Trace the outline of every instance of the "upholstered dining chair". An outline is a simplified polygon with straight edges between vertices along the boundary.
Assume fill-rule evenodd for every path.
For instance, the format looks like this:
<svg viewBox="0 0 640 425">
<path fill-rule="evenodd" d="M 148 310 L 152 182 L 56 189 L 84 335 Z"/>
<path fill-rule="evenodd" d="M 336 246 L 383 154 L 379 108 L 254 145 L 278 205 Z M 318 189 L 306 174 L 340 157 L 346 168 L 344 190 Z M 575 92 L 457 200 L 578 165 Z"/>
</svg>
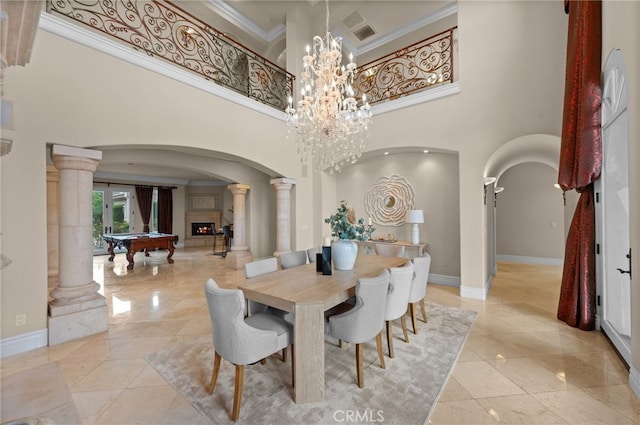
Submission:
<svg viewBox="0 0 640 425">
<path fill-rule="evenodd" d="M 278 261 L 276 257 L 269 257 L 267 258 L 261 259 L 250 262 L 244 264 L 245 279 L 250 279 L 257 276 L 278 271 Z M 265 305 L 254 301 L 248 300 L 247 305 L 247 315 L 259 312 L 265 312 L 269 308 Z"/>
<path fill-rule="evenodd" d="M 408 303 L 411 286 L 414 275 L 414 264 L 408 259 L 406 263 L 403 267 L 390 268 L 390 284 L 388 292 L 384 317 L 386 325 L 387 340 L 389 353 L 389 358 L 394 358 L 392 321 L 400 318 L 405 342 L 409 343 L 406 321 L 406 314 L 408 307 Z"/>
<path fill-rule="evenodd" d="M 235 365 L 235 385 L 232 415 L 232 420 L 236 421 L 239 417 L 244 381 L 244 367 L 262 360 L 273 354 L 290 346 L 292 351 L 292 386 L 295 381 L 294 374 L 293 333 L 292 325 L 282 319 L 267 313 L 258 313 L 246 318 L 243 313 L 245 301 L 242 291 L 238 289 L 221 289 L 213 279 L 208 279 L 205 285 L 205 293 L 212 326 L 213 346 L 215 352 L 213 370 L 210 383 L 206 389 L 210 395 L 215 389 L 222 359 L 226 360 Z"/>
<path fill-rule="evenodd" d="M 245 278 L 250 279 L 265 274 L 275 272 L 279 270 L 278 263 L 278 259 L 275 257 L 270 257 L 261 259 L 246 263 L 244 265 Z M 257 313 L 268 313 L 273 314 L 291 323 L 294 321 L 293 314 L 252 300 L 247 300 L 247 315 L 250 316 Z M 286 362 L 286 350 L 282 350 L 282 360 Z"/>
<path fill-rule="evenodd" d="M 415 275 L 411 285 L 411 289 L 409 297 L 409 304 L 408 306 L 414 334 L 418 333 L 416 322 L 416 315 L 415 308 L 417 303 L 419 303 L 422 311 L 423 321 L 426 323 L 428 319 L 427 317 L 424 298 L 425 299 L 431 260 L 431 255 L 425 252 L 423 256 L 412 259 L 414 266 Z"/>
<path fill-rule="evenodd" d="M 270 257 L 261 259 L 250 262 L 244 264 L 244 268 L 245 276 L 248 279 L 264 274 L 274 272 L 278 270 L 278 262 L 276 257 Z"/>
<path fill-rule="evenodd" d="M 327 330 L 330 336 L 339 340 L 355 344 L 356 354 L 357 383 L 360 388 L 364 388 L 364 380 L 362 360 L 362 344 L 375 337 L 380 364 L 382 368 L 386 368 L 382 348 L 382 332 L 384 325 L 384 314 L 390 278 L 389 270 L 384 270 L 379 276 L 371 278 L 360 278 L 356 284 L 356 304 L 352 309 L 328 318 Z"/>
<path fill-rule="evenodd" d="M 298 251 L 294 251 L 282 253 L 279 255 L 280 265 L 281 269 L 286 269 L 296 267 L 307 263 L 307 254 L 305 250 L 300 250 Z"/>
<path fill-rule="evenodd" d="M 309 263 L 315 263 L 316 261 L 316 254 L 321 252 L 321 247 L 319 246 L 315 247 L 313 247 L 306 250 L 307 252 L 308 259 Z"/>
<path fill-rule="evenodd" d="M 399 257 L 403 257 L 405 253 L 405 246 L 403 245 L 388 243 L 374 243 L 376 255 L 386 256 Z"/>
</svg>

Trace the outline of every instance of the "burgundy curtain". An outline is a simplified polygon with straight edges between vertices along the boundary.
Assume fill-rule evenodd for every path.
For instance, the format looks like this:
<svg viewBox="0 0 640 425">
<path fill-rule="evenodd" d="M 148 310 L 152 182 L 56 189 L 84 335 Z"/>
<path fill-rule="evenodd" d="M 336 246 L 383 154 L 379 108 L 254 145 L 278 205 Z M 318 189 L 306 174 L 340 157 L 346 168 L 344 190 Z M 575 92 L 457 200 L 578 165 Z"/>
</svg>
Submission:
<svg viewBox="0 0 640 425">
<path fill-rule="evenodd" d="M 172 192 L 172 188 L 158 187 L 158 232 L 171 234 L 172 232 L 173 209 Z"/>
<path fill-rule="evenodd" d="M 136 185 L 136 195 L 143 222 L 143 232 L 147 233 L 150 231 L 149 224 L 152 206 L 153 194 L 153 186 L 144 186 Z"/>
<path fill-rule="evenodd" d="M 601 167 L 601 118 L 600 114 L 601 92 L 602 9 L 600 0 L 588 1 L 565 1 L 565 9 L 569 15 L 566 72 L 563 119 L 558 181 L 563 190 L 576 190 L 580 195 L 566 242 L 563 275 L 557 317 L 571 326 L 586 330 L 595 329 L 595 209 L 593 199 L 593 182 L 599 178 Z"/>
</svg>

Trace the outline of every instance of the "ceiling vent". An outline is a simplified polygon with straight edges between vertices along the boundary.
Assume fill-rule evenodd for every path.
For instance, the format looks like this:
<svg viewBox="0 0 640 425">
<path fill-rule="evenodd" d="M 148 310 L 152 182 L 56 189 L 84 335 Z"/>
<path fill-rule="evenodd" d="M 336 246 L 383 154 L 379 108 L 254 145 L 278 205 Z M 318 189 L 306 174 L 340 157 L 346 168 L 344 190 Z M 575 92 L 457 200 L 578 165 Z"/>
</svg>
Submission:
<svg viewBox="0 0 640 425">
<path fill-rule="evenodd" d="M 357 12 L 359 11 L 355 11 L 345 19 L 344 18 L 343 23 L 347 28 L 352 29 L 357 26 L 363 23 L 364 23 L 364 18 Z"/>
<path fill-rule="evenodd" d="M 376 32 L 367 24 L 362 27 L 352 32 L 360 41 L 363 41 L 368 38 L 376 34 Z"/>
</svg>

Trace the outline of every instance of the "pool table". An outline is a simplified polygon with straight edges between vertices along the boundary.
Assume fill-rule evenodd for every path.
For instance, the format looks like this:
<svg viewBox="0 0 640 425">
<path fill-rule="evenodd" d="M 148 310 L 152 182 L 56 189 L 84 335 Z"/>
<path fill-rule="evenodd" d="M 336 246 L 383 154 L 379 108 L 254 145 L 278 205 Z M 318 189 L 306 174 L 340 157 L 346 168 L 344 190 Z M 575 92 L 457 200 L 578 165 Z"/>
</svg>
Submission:
<svg viewBox="0 0 640 425">
<path fill-rule="evenodd" d="M 178 239 L 178 235 L 152 232 L 150 233 L 135 233 L 103 234 L 103 240 L 109 244 L 108 249 L 110 256 L 108 260 L 112 262 L 115 256 L 114 248 L 118 247 L 127 249 L 126 257 L 128 261 L 127 269 L 130 270 L 134 268 L 134 254 L 139 251 L 145 250 L 145 256 L 149 256 L 148 250 L 161 248 L 168 250 L 167 262 L 171 264 L 175 261 L 171 258 L 174 252 L 174 244 Z"/>
</svg>

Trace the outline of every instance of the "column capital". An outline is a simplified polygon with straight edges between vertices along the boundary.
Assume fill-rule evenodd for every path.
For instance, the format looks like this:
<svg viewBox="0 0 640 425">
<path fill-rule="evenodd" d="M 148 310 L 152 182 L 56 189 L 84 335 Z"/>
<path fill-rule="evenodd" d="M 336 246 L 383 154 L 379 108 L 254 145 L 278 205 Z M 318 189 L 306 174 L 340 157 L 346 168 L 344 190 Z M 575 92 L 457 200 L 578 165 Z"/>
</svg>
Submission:
<svg viewBox="0 0 640 425">
<path fill-rule="evenodd" d="M 292 178 L 274 178 L 270 180 L 270 184 L 275 185 L 293 185 L 297 184 L 297 180 Z"/>
<path fill-rule="evenodd" d="M 46 174 L 47 182 L 59 182 L 59 172 L 57 168 L 52 165 L 47 165 L 46 170 Z"/>
<path fill-rule="evenodd" d="M 55 167 L 59 170 L 64 169 L 68 169 L 94 172 L 102 158 L 102 152 L 100 151 L 60 145 L 53 145 L 51 153 Z"/>
<path fill-rule="evenodd" d="M 248 184 L 244 184 L 234 183 L 236 184 L 231 184 L 227 186 L 227 190 L 228 188 L 232 193 L 237 194 L 235 193 L 241 194 L 245 194 L 251 187 L 252 186 Z"/>
</svg>

